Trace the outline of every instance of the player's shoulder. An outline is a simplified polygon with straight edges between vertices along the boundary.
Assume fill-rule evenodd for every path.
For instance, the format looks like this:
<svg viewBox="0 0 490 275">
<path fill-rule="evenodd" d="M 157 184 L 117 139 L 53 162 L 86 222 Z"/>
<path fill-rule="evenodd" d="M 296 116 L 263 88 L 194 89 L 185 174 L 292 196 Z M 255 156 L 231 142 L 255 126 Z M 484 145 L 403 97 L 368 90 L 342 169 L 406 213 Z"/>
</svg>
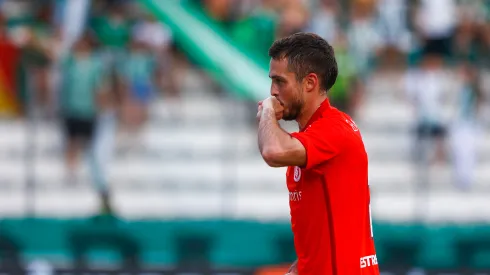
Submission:
<svg viewBox="0 0 490 275">
<path fill-rule="evenodd" d="M 319 119 L 321 125 L 325 127 L 329 128 L 334 131 L 359 132 L 359 129 L 353 119 L 347 114 L 333 107 Z"/>
</svg>

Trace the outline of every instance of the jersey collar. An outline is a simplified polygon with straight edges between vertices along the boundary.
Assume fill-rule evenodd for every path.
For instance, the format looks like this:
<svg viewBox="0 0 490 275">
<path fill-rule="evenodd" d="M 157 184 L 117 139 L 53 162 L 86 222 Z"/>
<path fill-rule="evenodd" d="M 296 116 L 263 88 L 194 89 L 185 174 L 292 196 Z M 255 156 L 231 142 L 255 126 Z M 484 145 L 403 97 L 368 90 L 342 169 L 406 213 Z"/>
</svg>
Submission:
<svg viewBox="0 0 490 275">
<path fill-rule="evenodd" d="M 308 121 L 304 128 L 300 130 L 300 132 L 304 132 L 311 124 L 317 120 L 322 117 L 325 112 L 325 111 L 329 110 L 331 106 L 328 98 L 326 98 L 320 105 Z"/>
</svg>

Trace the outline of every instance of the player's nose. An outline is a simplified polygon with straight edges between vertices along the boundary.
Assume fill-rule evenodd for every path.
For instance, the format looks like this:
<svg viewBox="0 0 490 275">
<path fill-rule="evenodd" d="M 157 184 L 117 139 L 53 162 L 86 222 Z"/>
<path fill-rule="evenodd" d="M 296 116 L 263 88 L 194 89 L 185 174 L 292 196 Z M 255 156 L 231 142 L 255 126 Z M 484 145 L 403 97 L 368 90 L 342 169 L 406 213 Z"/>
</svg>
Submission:
<svg viewBox="0 0 490 275">
<path fill-rule="evenodd" d="M 279 95 L 279 91 L 277 89 L 273 88 L 270 90 L 270 95 L 276 97 Z"/>
</svg>

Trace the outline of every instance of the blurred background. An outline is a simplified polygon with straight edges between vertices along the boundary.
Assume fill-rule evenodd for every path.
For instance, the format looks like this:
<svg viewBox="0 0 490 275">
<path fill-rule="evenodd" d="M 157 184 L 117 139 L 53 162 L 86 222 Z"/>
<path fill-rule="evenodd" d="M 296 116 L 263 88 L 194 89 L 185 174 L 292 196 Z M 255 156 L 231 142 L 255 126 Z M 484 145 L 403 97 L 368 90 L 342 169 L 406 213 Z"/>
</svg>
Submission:
<svg viewBox="0 0 490 275">
<path fill-rule="evenodd" d="M 295 257 L 289 221 L 288 194 L 285 182 L 285 170 L 266 167 L 256 146 L 256 103 L 269 95 L 267 50 L 275 39 L 300 31 L 316 32 L 334 46 L 341 74 L 329 95 L 334 106 L 350 114 L 360 127 L 369 156 L 371 197 L 378 262 L 384 274 L 442 274 L 445 270 L 460 274 L 490 274 L 490 59 L 490 1 L 482 0 L 68 0 L 0 0 L 0 274 L 75 274 L 123 274 L 282 274 Z M 293 123 L 283 123 L 289 131 L 298 130 Z"/>
</svg>

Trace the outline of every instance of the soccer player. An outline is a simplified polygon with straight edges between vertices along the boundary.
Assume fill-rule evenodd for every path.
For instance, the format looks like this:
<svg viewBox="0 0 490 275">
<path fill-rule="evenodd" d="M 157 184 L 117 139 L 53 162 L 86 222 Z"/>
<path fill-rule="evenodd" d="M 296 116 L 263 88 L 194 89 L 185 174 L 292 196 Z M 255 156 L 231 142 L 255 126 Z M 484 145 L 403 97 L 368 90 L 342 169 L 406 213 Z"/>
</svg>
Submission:
<svg viewBox="0 0 490 275">
<path fill-rule="evenodd" d="M 330 105 L 327 94 L 336 81 L 338 70 L 333 48 L 322 37 L 309 33 L 298 33 L 279 40 L 272 45 L 269 51 L 270 60 L 271 96 L 259 103 L 257 117 L 259 121 L 258 137 L 259 149 L 264 160 L 271 167 L 287 167 L 287 181 L 292 227 L 296 252 L 298 259 L 291 267 L 289 274 L 310 275 L 378 275 L 379 273 L 373 238 L 368 180 L 368 157 L 358 128 L 349 116 Z M 290 134 L 281 128 L 277 120 L 281 119 L 298 121 L 300 132 Z"/>
</svg>

